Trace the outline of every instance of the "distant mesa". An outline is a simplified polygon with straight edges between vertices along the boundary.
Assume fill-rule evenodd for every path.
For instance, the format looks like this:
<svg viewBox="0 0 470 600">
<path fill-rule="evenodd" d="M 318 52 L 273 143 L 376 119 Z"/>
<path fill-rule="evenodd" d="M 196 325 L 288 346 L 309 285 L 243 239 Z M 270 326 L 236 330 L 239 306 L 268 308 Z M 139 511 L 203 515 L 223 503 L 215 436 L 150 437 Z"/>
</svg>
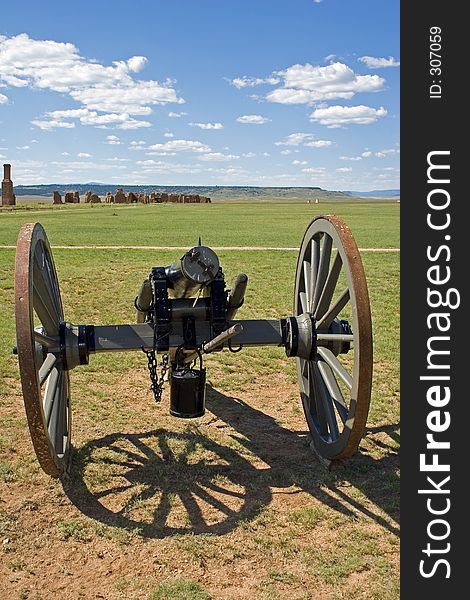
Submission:
<svg viewBox="0 0 470 600">
<path fill-rule="evenodd" d="M 16 196 L 14 192 L 14 188 L 13 183 L 11 179 L 11 164 L 3 164 L 4 171 L 4 175 L 3 177 L 1 190 L 2 196 L 2 206 L 12 206 L 16 205 Z"/>
</svg>

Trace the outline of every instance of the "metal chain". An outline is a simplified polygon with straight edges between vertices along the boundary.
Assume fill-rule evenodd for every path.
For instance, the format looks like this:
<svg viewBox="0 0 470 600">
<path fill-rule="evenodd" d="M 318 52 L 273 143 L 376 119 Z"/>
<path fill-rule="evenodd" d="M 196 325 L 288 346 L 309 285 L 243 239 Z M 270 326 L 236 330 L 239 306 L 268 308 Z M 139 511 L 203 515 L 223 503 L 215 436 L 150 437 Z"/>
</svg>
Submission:
<svg viewBox="0 0 470 600">
<path fill-rule="evenodd" d="M 148 351 L 143 348 L 143 352 L 147 355 L 148 367 L 151 383 L 150 389 L 153 391 L 155 402 L 159 403 L 162 397 L 165 378 L 169 368 L 169 359 L 168 354 L 163 355 L 160 376 L 159 378 L 157 370 L 158 367 L 156 351 L 153 349 Z"/>
</svg>

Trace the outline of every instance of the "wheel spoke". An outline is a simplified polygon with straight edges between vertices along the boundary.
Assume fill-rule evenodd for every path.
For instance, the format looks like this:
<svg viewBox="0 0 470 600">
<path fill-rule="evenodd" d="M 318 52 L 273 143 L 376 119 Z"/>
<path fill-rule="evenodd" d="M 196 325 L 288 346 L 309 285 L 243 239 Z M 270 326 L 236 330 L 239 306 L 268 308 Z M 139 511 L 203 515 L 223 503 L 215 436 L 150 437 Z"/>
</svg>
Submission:
<svg viewBox="0 0 470 600">
<path fill-rule="evenodd" d="M 304 284 L 307 303 L 306 308 L 304 308 L 304 312 L 308 312 L 309 307 L 311 303 L 312 294 L 311 281 L 311 267 L 310 263 L 305 260 L 303 262 L 303 270 Z"/>
<path fill-rule="evenodd" d="M 34 338 L 36 342 L 48 348 L 56 348 L 58 345 L 58 340 L 57 340 L 45 335 L 38 331 L 34 331 Z"/>
<path fill-rule="evenodd" d="M 45 303 L 44 298 L 35 282 L 33 282 L 33 307 L 38 316 L 41 323 L 49 334 L 54 335 L 58 335 L 58 318 L 54 309 L 51 309 L 51 305 Z"/>
<path fill-rule="evenodd" d="M 64 438 L 67 434 L 67 409 L 68 389 L 67 378 L 63 375 L 62 382 L 62 389 L 59 398 L 59 404 L 58 425 L 55 438 L 53 441 L 56 452 L 61 456 L 64 452 Z"/>
<path fill-rule="evenodd" d="M 310 294 L 311 302 L 309 308 L 309 312 L 313 312 L 313 306 L 312 308 L 313 300 L 313 295 L 317 279 L 318 273 L 320 254 L 320 243 L 319 239 L 313 238 L 311 241 L 310 255 L 311 273 L 310 287 L 311 291 L 311 296 Z"/>
<path fill-rule="evenodd" d="M 321 346 L 317 348 L 317 352 L 321 357 L 332 369 L 344 383 L 349 390 L 352 390 L 353 380 L 349 373 L 348 373 L 344 367 L 334 354 L 327 348 Z"/>
<path fill-rule="evenodd" d="M 39 382 L 41 386 L 49 375 L 57 360 L 56 354 L 48 353 L 44 361 L 39 370 Z"/>
<path fill-rule="evenodd" d="M 318 274 L 315 285 L 311 308 L 311 312 L 315 313 L 317 304 L 322 292 L 328 275 L 333 241 L 331 237 L 327 234 L 324 235 L 323 244 L 321 250 L 320 261 L 318 270 Z"/>
<path fill-rule="evenodd" d="M 43 404 L 45 419 L 46 424 L 48 424 L 50 419 L 52 407 L 54 402 L 62 374 L 62 372 L 56 367 L 54 367 L 49 378 L 48 379 L 46 385 Z"/>
<path fill-rule="evenodd" d="M 302 310 L 303 313 L 305 313 L 309 312 L 309 304 L 307 296 L 305 292 L 300 292 L 299 294 Z"/>
<path fill-rule="evenodd" d="M 53 298 L 55 306 L 60 306 L 60 294 L 58 289 L 56 280 L 51 262 L 50 257 L 42 241 L 39 241 L 35 249 L 34 259 L 38 267 Z"/>
<path fill-rule="evenodd" d="M 324 412 L 331 438 L 333 441 L 339 437 L 339 432 L 332 399 L 322 377 L 319 374 L 318 366 L 315 362 L 313 365 L 313 370 L 315 375 L 316 387 L 319 399 L 323 406 Z"/>
<path fill-rule="evenodd" d="M 334 319 L 335 319 L 350 299 L 350 295 L 349 288 L 345 288 L 334 304 L 329 310 L 316 324 L 317 329 L 325 328 L 325 329 L 329 327 Z"/>
<path fill-rule="evenodd" d="M 331 303 L 341 270 L 342 266 L 342 260 L 339 252 L 337 252 L 334 259 L 330 272 L 328 274 L 324 287 L 315 310 L 315 318 L 317 319 L 323 316 L 326 312 Z"/>
<path fill-rule="evenodd" d="M 34 308 L 46 330 L 49 335 L 58 335 L 58 325 L 61 319 L 61 314 L 60 303 L 57 296 L 57 291 L 50 278 L 50 275 L 47 270 L 41 267 L 39 263 L 35 259 L 33 267 L 33 285 L 34 293 L 33 302 Z"/>
<path fill-rule="evenodd" d="M 345 423 L 349 412 L 341 391 L 331 369 L 328 364 L 322 361 L 317 361 L 319 372 L 328 390 L 330 395 L 334 402 L 343 424 Z"/>
<path fill-rule="evenodd" d="M 65 382 L 64 384 L 65 377 L 62 371 L 61 373 L 60 381 L 57 387 L 52 406 L 48 428 L 50 440 L 57 454 L 61 454 L 63 451 L 63 437 L 65 433 L 63 414 L 64 410 L 65 394 Z"/>
<path fill-rule="evenodd" d="M 310 362 L 308 364 L 309 374 L 310 396 L 310 413 L 315 416 L 319 427 L 319 432 L 322 437 L 328 436 L 328 425 L 325 410 L 325 406 L 320 395 L 320 392 L 316 375 L 314 369 L 314 363 Z"/>
<path fill-rule="evenodd" d="M 300 358 L 300 370 L 301 376 L 302 388 L 301 392 L 308 396 L 310 394 L 309 381 L 308 365 L 308 361 L 302 358 Z"/>
</svg>

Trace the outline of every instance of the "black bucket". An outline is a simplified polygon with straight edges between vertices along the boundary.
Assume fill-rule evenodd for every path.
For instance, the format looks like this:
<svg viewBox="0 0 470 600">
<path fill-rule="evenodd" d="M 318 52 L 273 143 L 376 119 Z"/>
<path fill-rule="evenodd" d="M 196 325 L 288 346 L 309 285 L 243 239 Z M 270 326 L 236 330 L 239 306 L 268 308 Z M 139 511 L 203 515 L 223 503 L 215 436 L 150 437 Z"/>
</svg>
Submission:
<svg viewBox="0 0 470 600">
<path fill-rule="evenodd" d="M 195 418 L 203 416 L 205 412 L 205 393 L 206 371 L 202 366 L 202 357 L 199 351 L 200 369 L 191 368 L 186 365 L 173 369 L 171 377 L 170 404 L 170 415 L 180 418 Z"/>
</svg>

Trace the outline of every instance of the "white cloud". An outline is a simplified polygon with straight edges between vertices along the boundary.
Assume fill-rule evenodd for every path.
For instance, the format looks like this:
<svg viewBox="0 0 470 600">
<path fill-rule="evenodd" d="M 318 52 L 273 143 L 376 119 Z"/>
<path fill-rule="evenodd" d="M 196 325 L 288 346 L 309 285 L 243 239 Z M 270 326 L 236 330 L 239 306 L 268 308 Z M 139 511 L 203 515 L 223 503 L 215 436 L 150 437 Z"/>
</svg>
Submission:
<svg viewBox="0 0 470 600">
<path fill-rule="evenodd" d="M 292 163 L 294 165 L 304 165 L 308 164 L 307 161 L 303 160 L 293 160 Z"/>
<path fill-rule="evenodd" d="M 204 154 L 198 157 L 199 160 L 208 161 L 225 161 L 236 160 L 240 158 L 240 155 L 225 154 L 218 152 L 212 152 L 210 153 Z"/>
<path fill-rule="evenodd" d="M 171 110 L 168 114 L 169 117 L 174 118 L 179 118 L 188 114 L 187 112 L 171 112 Z"/>
<path fill-rule="evenodd" d="M 169 138 L 173 138 L 174 136 L 174 134 L 170 132 L 163 133 L 164 137 Z"/>
<path fill-rule="evenodd" d="M 310 133 L 294 133 L 287 136 L 282 140 L 274 143 L 278 146 L 297 146 L 302 145 L 306 147 L 312 147 L 317 148 L 326 147 L 332 145 L 332 142 L 329 140 L 315 140 L 315 136 Z"/>
<path fill-rule="evenodd" d="M 309 167 L 310 168 L 306 168 L 302 169 L 302 172 L 306 173 L 315 174 L 322 174 L 324 173 L 326 169 L 323 167 L 319 167 L 315 168 Z"/>
<path fill-rule="evenodd" d="M 104 160 L 115 162 L 130 162 L 130 159 L 125 158 L 113 157 L 111 158 L 107 158 Z"/>
<path fill-rule="evenodd" d="M 79 119 L 80 123 L 84 125 L 90 125 L 103 128 L 113 125 L 118 129 L 135 129 L 143 127 L 148 127 L 152 124 L 147 121 L 132 119 L 128 113 L 115 113 L 99 114 L 86 108 L 74 109 L 50 111 L 45 113 L 45 121 L 35 120 L 31 122 L 42 129 L 52 129 L 58 127 L 75 126 L 69 121 L 63 121 L 63 119 Z"/>
<path fill-rule="evenodd" d="M 353 157 L 345 156 L 340 156 L 339 158 L 340 160 L 351 161 L 361 161 L 363 157 L 359 156 L 351 156 Z"/>
<path fill-rule="evenodd" d="M 43 130 L 51 130 L 57 128 L 68 128 L 70 129 L 75 127 L 75 123 L 71 122 L 56 120 L 43 121 L 39 120 L 34 120 L 30 122 L 37 127 Z"/>
<path fill-rule="evenodd" d="M 275 142 L 275 145 L 280 146 L 297 146 L 302 144 L 306 141 L 314 139 L 314 135 L 310 133 L 294 133 L 287 136 L 281 141 Z"/>
<path fill-rule="evenodd" d="M 340 160 L 355 161 L 359 161 L 365 158 L 375 157 L 380 158 L 384 158 L 390 155 L 399 154 L 400 150 L 397 148 L 391 148 L 389 149 L 385 149 L 375 152 L 368 150 L 363 151 L 360 156 L 339 156 Z"/>
<path fill-rule="evenodd" d="M 336 105 L 322 108 L 318 108 L 313 111 L 310 116 L 311 120 L 331 128 L 336 128 L 351 124 L 365 125 L 374 123 L 380 118 L 387 115 L 387 111 L 382 107 L 378 109 L 362 105 L 354 106 L 342 106 Z"/>
<path fill-rule="evenodd" d="M 89 161 L 72 161 L 68 162 L 58 161 L 51 161 L 51 165 L 66 169 L 70 169 L 69 173 L 75 170 L 101 170 L 124 169 L 128 168 L 124 165 L 119 165 L 100 163 Z"/>
<path fill-rule="evenodd" d="M 260 115 L 242 115 L 236 119 L 237 122 L 247 124 L 255 124 L 259 125 L 267 123 L 270 119 L 267 118 Z"/>
<path fill-rule="evenodd" d="M 65 151 L 60 154 L 63 156 L 70 156 L 70 153 L 69 153 Z"/>
<path fill-rule="evenodd" d="M 4 104 L 8 102 L 8 97 L 5 95 L 0 93 L 0 104 Z"/>
<path fill-rule="evenodd" d="M 118 137 L 114 135 L 108 135 L 106 138 L 106 143 L 110 145 L 118 145 L 122 144 L 122 143 Z"/>
<path fill-rule="evenodd" d="M 375 156 L 379 158 L 383 158 L 389 155 L 398 154 L 400 153 L 400 150 L 396 148 L 393 148 L 389 149 L 384 149 L 379 151 L 375 153 Z"/>
<path fill-rule="evenodd" d="M 357 59 L 364 63 L 371 69 L 385 68 L 392 67 L 399 67 L 401 62 L 391 56 L 387 59 L 388 58 L 378 57 L 364 56 Z"/>
<path fill-rule="evenodd" d="M 336 169 L 336 172 L 343 173 L 349 173 L 353 171 L 354 170 L 350 167 L 341 167 Z"/>
<path fill-rule="evenodd" d="M 116 126 L 117 129 L 128 130 L 132 130 L 149 127 L 151 126 L 151 123 L 147 121 L 135 120 L 136 119 L 131 119 L 121 123 Z"/>
<path fill-rule="evenodd" d="M 17 146 L 16 149 L 19 150 L 26 150 L 30 149 L 30 146 L 28 145 L 25 145 L 21 146 Z"/>
<path fill-rule="evenodd" d="M 231 84 L 238 89 L 241 89 L 247 87 L 252 87 L 263 84 L 275 85 L 279 83 L 280 81 L 279 77 L 272 76 L 265 78 L 257 78 L 249 77 L 245 76 L 229 80 Z"/>
<path fill-rule="evenodd" d="M 280 154 L 284 155 L 288 155 L 292 153 L 292 151 L 288 149 L 287 149 L 280 151 Z"/>
<path fill-rule="evenodd" d="M 207 145 L 203 144 L 199 141 L 189 140 L 170 140 L 165 143 L 159 143 L 149 146 L 149 150 L 161 151 L 180 152 L 202 152 L 207 153 L 211 152 L 211 148 Z"/>
<path fill-rule="evenodd" d="M 146 152 L 147 155 L 156 156 L 176 156 L 177 154 L 176 152 L 160 151 L 153 151 L 149 152 Z"/>
<path fill-rule="evenodd" d="M 209 123 L 189 123 L 189 125 L 193 127 L 197 127 L 201 129 L 210 130 L 218 130 L 223 129 L 223 125 L 219 122 L 213 123 L 207 122 Z"/>
<path fill-rule="evenodd" d="M 134 56 L 125 61 L 115 61 L 109 66 L 103 65 L 93 59 L 88 59 L 80 55 L 78 48 L 72 44 L 47 40 L 34 40 L 25 33 L 12 37 L 0 36 L 0 82 L 10 87 L 26 87 L 49 90 L 68 95 L 90 111 L 135 115 L 146 115 L 151 113 L 153 104 L 184 103 L 183 99 L 178 97 L 173 86 L 174 82 L 168 79 L 162 83 L 151 80 L 137 80 L 130 75 L 139 71 L 145 66 L 147 59 L 141 56 Z M 46 125 L 42 122 L 37 126 L 43 129 L 51 129 L 65 125 L 52 124 L 50 119 Z M 127 126 L 124 121 L 118 127 L 127 129 L 139 127 L 127 119 Z M 107 115 L 95 115 L 97 121 L 92 125 L 101 126 L 100 118 Z"/>
<path fill-rule="evenodd" d="M 77 157 L 82 158 L 90 158 L 92 155 L 88 153 L 84 152 L 81 152 L 77 154 Z"/>
<path fill-rule="evenodd" d="M 332 141 L 328 140 L 314 140 L 304 144 L 305 147 L 321 148 L 330 146 L 332 145 Z"/>
<path fill-rule="evenodd" d="M 348 66 L 338 61 L 325 66 L 315 66 L 308 63 L 304 65 L 296 64 L 279 73 L 283 80 L 283 85 L 268 93 L 266 97 L 267 101 L 285 104 L 309 104 L 337 98 L 350 99 L 357 93 L 364 92 L 374 92 L 382 89 L 386 80 L 376 75 L 358 75 Z"/>
<path fill-rule="evenodd" d="M 142 56 L 135 56 L 128 59 L 127 64 L 130 71 L 135 72 L 140 72 L 144 67 L 148 61 L 146 57 Z"/>
<path fill-rule="evenodd" d="M 135 163 L 141 167 L 143 172 L 152 173 L 173 173 L 196 174 L 206 171 L 201 166 L 197 165 L 181 163 L 170 163 L 162 161 L 155 161 L 150 159 L 148 160 L 138 161 Z"/>
</svg>

